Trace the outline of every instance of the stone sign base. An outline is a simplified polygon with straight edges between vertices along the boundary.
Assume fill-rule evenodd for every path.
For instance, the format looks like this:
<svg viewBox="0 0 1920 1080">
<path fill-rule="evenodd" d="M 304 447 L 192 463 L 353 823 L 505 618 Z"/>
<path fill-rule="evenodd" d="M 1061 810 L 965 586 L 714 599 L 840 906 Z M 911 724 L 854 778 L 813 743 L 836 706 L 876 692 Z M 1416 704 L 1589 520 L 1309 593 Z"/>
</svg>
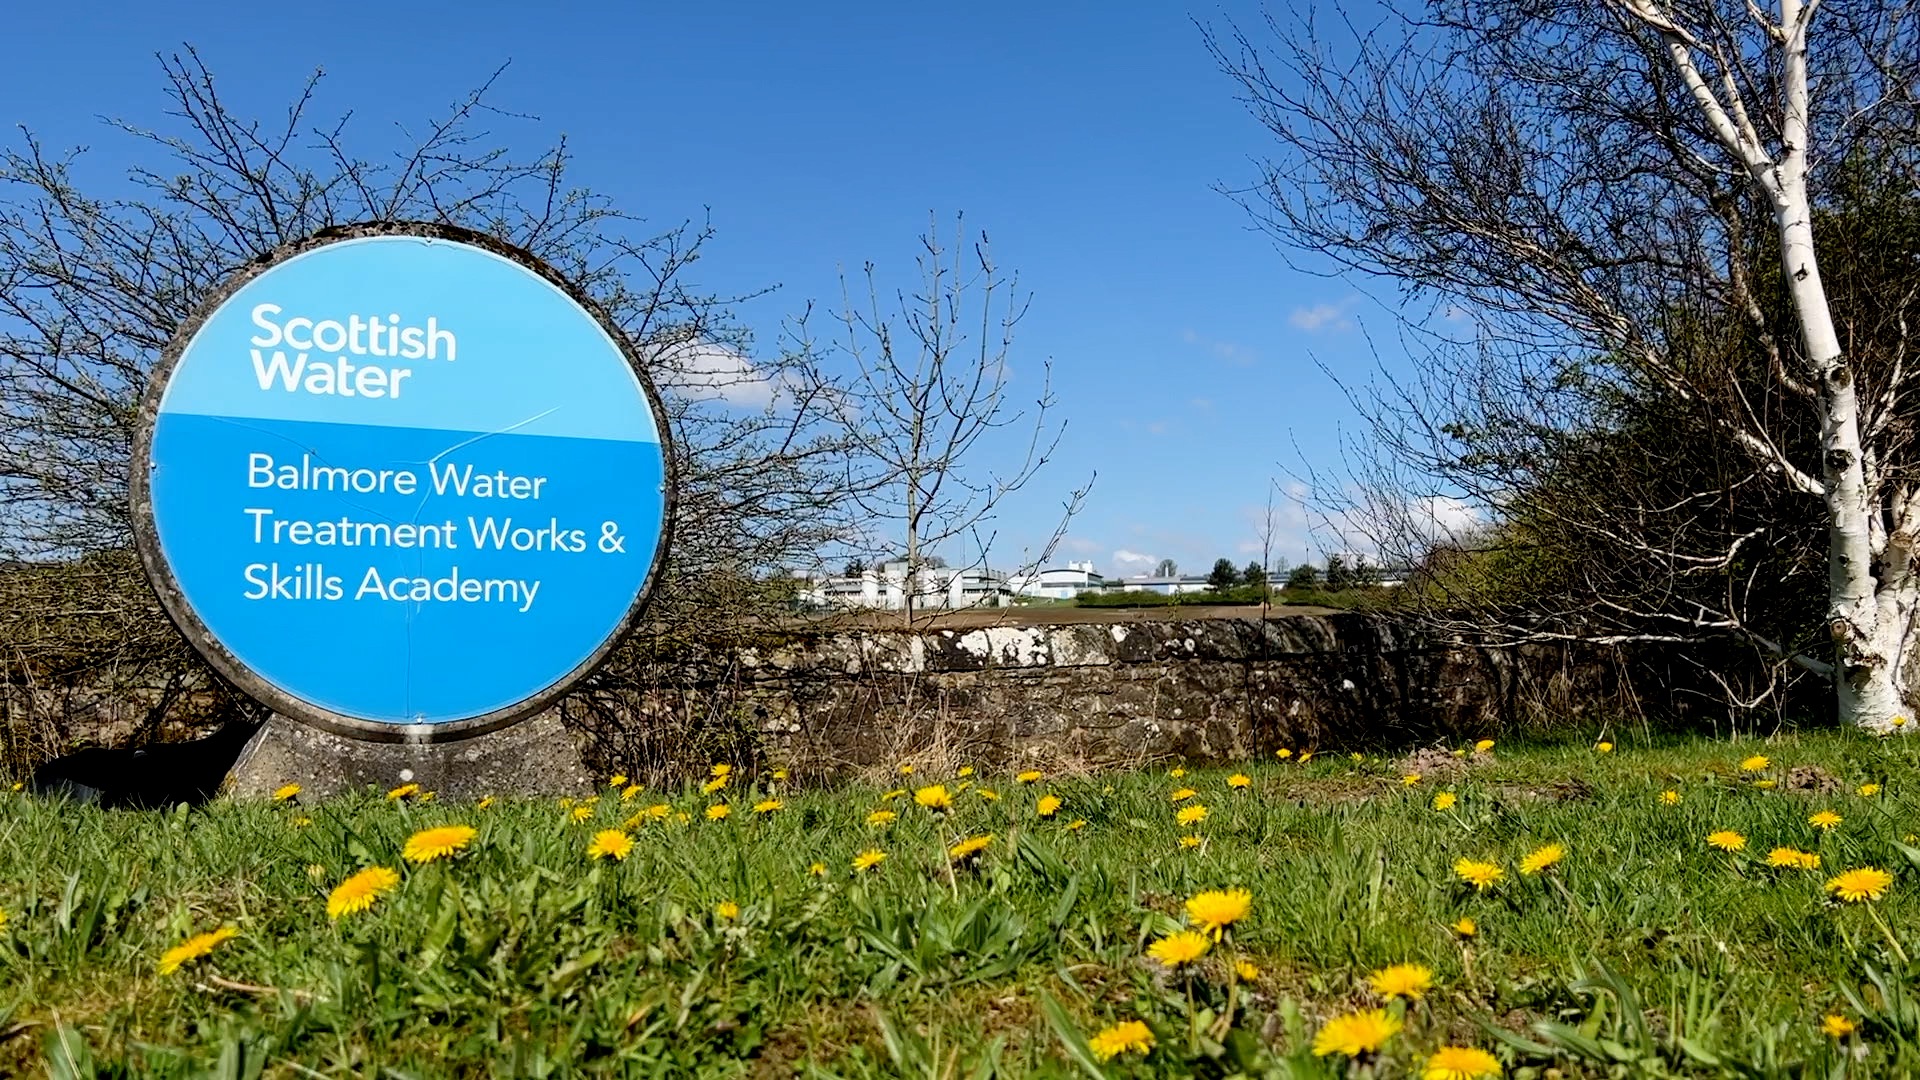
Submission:
<svg viewBox="0 0 1920 1080">
<path fill-rule="evenodd" d="M 456 741 L 434 743 L 376 742 L 342 737 L 275 714 L 246 745 L 228 777 L 227 789 L 236 798 L 265 798 L 287 783 L 299 783 L 303 795 L 320 798 L 372 788 L 384 792 L 411 783 L 442 798 L 465 801 L 488 796 L 588 794 L 594 786 L 574 740 L 553 714 L 542 714 L 501 730 Z"/>
</svg>

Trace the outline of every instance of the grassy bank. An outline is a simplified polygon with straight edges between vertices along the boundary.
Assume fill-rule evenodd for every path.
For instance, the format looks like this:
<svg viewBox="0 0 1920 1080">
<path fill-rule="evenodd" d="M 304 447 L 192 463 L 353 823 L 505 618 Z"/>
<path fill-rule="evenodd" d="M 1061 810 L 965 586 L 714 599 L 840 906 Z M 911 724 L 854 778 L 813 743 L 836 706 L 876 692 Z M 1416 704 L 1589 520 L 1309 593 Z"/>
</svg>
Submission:
<svg viewBox="0 0 1920 1080">
<path fill-rule="evenodd" d="M 1920 1074 L 1920 967 L 1919 852 L 1912 847 L 1919 744 L 1834 734 L 1762 742 L 1520 748 L 1430 759 L 1411 782 L 1402 763 L 1330 753 L 1170 775 L 1170 770 L 1079 777 L 903 776 L 893 790 L 781 791 L 779 783 L 668 792 L 609 790 L 593 803 L 448 804 L 416 795 L 114 814 L 0 797 L 0 1073 L 69 1076 L 812 1075 L 1418 1075 L 1443 1044 L 1493 1053 L 1508 1076 Z M 1163 939 L 1205 923 L 1185 903 L 1204 891 L 1245 888 L 1252 902 L 1192 962 L 1169 967 Z M 1381 1008 L 1386 1037 L 1356 1059 L 1334 1046 L 1328 1021 Z M 1838 900 L 1829 880 L 1867 866 L 1892 874 L 1879 899 Z M 410 836 L 448 824 L 451 855 L 416 863 L 403 858 Z M 1818 869 L 1768 865 L 1776 846 L 1819 856 Z M 1501 868 L 1484 890 L 1461 879 L 1462 858 Z M 184 959 L 168 950 L 226 927 L 235 933 Z M 950 810 L 918 805 L 913 791 L 938 783 L 954 800 Z M 1523 874 L 1525 857 L 1557 843 L 1564 858 Z M 1721 829 L 1744 836 L 1740 852 L 1708 846 Z M 956 859 L 953 846 L 982 836 L 986 846 Z M 1419 998 L 1383 995 L 1397 979 Z"/>
</svg>

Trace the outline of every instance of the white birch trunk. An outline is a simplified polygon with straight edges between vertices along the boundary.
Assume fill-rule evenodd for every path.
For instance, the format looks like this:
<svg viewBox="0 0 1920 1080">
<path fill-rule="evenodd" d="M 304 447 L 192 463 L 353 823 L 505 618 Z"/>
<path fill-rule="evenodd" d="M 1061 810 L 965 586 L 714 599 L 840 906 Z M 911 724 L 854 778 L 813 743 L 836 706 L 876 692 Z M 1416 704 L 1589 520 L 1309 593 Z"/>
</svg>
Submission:
<svg viewBox="0 0 1920 1080">
<path fill-rule="evenodd" d="M 1911 562 L 1913 515 L 1904 506 L 1891 531 L 1874 527 L 1883 511 L 1877 486 L 1868 479 L 1855 377 L 1839 340 L 1819 271 L 1806 178 L 1809 136 L 1808 29 L 1815 7 L 1800 0 L 1781 0 L 1781 23 L 1765 27 L 1783 55 L 1779 153 L 1768 151 L 1730 77 L 1717 90 L 1694 60 L 1697 49 L 1715 57 L 1724 73 L 1727 64 L 1718 44 L 1703 41 L 1674 20 L 1657 0 L 1620 0 L 1624 9 L 1660 34 L 1676 70 L 1725 149 L 1736 156 L 1773 208 L 1790 298 L 1801 325 L 1804 350 L 1816 389 L 1821 428 L 1821 484 L 1829 531 L 1828 629 L 1836 650 L 1834 678 L 1840 721 L 1877 731 L 1920 726 L 1906 723 L 1906 668 L 1910 658 L 1916 587 Z"/>
</svg>

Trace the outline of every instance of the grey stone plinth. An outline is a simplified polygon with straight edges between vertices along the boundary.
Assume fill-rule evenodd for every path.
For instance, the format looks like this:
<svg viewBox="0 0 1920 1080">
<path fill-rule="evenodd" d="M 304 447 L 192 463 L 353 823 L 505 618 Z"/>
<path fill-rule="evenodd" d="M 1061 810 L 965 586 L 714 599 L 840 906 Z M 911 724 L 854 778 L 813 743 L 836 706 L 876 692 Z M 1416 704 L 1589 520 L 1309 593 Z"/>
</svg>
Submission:
<svg viewBox="0 0 1920 1080">
<path fill-rule="evenodd" d="M 264 798 L 285 784 L 299 783 L 303 796 L 324 797 L 372 787 L 384 791 L 413 782 L 443 798 L 464 800 L 491 795 L 585 794 L 594 787 L 574 739 L 552 714 L 542 714 L 497 731 L 445 743 L 374 742 L 344 737 L 275 714 L 244 748 L 229 777 L 229 791 L 237 798 Z"/>
</svg>

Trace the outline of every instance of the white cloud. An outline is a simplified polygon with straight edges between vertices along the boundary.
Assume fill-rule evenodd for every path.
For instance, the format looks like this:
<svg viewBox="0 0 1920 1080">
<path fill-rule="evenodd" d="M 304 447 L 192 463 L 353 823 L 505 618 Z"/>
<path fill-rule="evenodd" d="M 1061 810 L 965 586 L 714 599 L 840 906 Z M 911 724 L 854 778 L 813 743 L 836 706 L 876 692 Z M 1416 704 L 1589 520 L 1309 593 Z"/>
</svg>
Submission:
<svg viewBox="0 0 1920 1080">
<path fill-rule="evenodd" d="M 1337 304 L 1320 303 L 1312 306 L 1295 308 L 1289 316 L 1290 325 L 1309 333 L 1324 330 L 1342 330 L 1351 328 L 1352 323 L 1346 316 L 1347 303 Z"/>
<path fill-rule="evenodd" d="M 1483 520 L 1479 509 L 1460 499 L 1435 495 L 1416 500 L 1409 509 L 1417 527 L 1422 529 L 1431 540 L 1438 541 L 1455 538 L 1481 524 Z"/>
<path fill-rule="evenodd" d="M 1188 344 L 1202 346 L 1219 358 L 1240 367 L 1250 367 L 1258 361 L 1259 355 L 1254 349 L 1236 342 L 1208 338 L 1191 329 L 1186 329 L 1181 338 Z"/>
<path fill-rule="evenodd" d="M 1158 557 L 1129 550 L 1124 548 L 1113 551 L 1110 561 L 1115 573 L 1125 575 L 1132 573 L 1147 573 L 1153 570 L 1160 561 Z"/>
<path fill-rule="evenodd" d="M 699 400 L 713 400 L 744 408 L 762 408 L 772 402 L 776 389 L 774 382 L 763 375 L 750 358 L 722 344 L 693 340 L 670 346 L 660 353 L 653 370 L 664 389 L 671 389 Z"/>
</svg>

